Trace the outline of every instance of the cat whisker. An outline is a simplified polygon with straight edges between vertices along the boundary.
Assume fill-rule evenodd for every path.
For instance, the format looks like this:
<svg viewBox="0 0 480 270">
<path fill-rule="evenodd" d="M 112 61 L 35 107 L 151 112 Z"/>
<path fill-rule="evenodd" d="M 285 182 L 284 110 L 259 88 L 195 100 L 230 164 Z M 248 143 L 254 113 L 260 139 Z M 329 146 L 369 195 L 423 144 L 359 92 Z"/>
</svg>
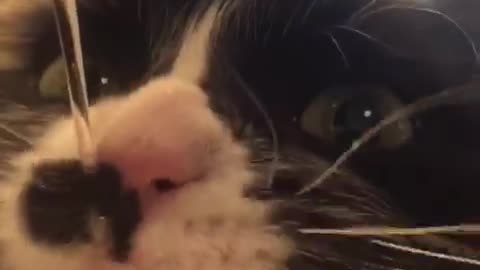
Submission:
<svg viewBox="0 0 480 270">
<path fill-rule="evenodd" d="M 142 14 L 143 4 L 142 0 L 138 0 L 137 5 L 137 15 L 140 22 L 142 22 Z"/>
<path fill-rule="evenodd" d="M 353 32 L 364 37 L 370 41 L 380 45 L 381 46 L 393 52 L 394 52 L 398 51 L 393 47 L 387 44 L 379 39 L 364 32 L 358 29 L 356 29 L 350 26 L 338 25 L 335 26 L 331 28 L 334 29 L 336 29 L 335 28 Z"/>
<path fill-rule="evenodd" d="M 407 246 L 384 241 L 382 240 L 371 240 L 370 242 L 379 246 L 392 249 L 399 251 L 406 252 L 418 255 L 440 259 L 461 263 L 473 265 L 480 266 L 480 260 L 477 260 L 465 257 L 459 256 L 450 255 L 443 253 L 429 251 L 427 250 L 419 249 Z"/>
<path fill-rule="evenodd" d="M 348 24 L 354 24 L 357 20 L 358 17 L 363 17 L 366 12 L 367 11 L 373 6 L 377 3 L 377 0 L 372 0 L 366 4 L 353 14 L 351 16 L 348 21 Z"/>
<path fill-rule="evenodd" d="M 319 0 L 314 0 L 309 6 L 305 12 L 305 13 L 302 19 L 302 23 L 307 23 L 307 21 L 311 13 L 316 5 L 317 5 L 318 1 Z M 374 1 L 376 0 L 372 0 Z"/>
<path fill-rule="evenodd" d="M 384 128 L 398 121 L 412 116 L 423 111 L 442 105 L 458 103 L 462 96 L 472 92 L 478 90 L 478 84 L 473 83 L 469 83 L 459 87 L 449 88 L 438 93 L 428 96 L 410 104 L 392 113 L 372 128 L 366 131 L 360 138 L 353 142 L 350 148 L 346 151 L 322 174 L 315 180 L 310 183 L 296 194 L 299 195 L 306 193 L 320 185 L 338 171 L 341 166 L 362 146 L 364 145 L 377 135 Z"/>
<path fill-rule="evenodd" d="M 251 101 L 252 101 L 259 111 L 264 119 L 266 125 L 269 130 L 271 135 L 272 145 L 272 149 L 271 164 L 269 172 L 267 178 L 267 186 L 271 188 L 276 173 L 279 160 L 279 144 L 278 137 L 273 121 L 270 117 L 267 111 L 258 98 L 254 94 L 254 93 L 240 75 L 236 69 L 232 69 L 232 74 Z"/>
<path fill-rule="evenodd" d="M 12 136 L 16 139 L 23 143 L 27 146 L 29 147 L 33 147 L 33 142 L 31 142 L 28 138 L 17 132 L 13 129 L 4 124 L 0 124 L 0 130 L 1 130 L 7 133 Z"/>
<path fill-rule="evenodd" d="M 405 268 L 393 267 L 385 266 L 369 262 L 362 262 L 362 264 L 365 268 L 362 269 L 371 269 L 390 270 L 406 270 Z"/>
<path fill-rule="evenodd" d="M 382 12 L 385 11 L 397 9 L 412 9 L 418 11 L 429 13 L 442 17 L 450 23 L 454 25 L 469 41 L 473 50 L 474 50 L 477 55 L 476 47 L 473 40 L 470 37 L 460 25 L 453 19 L 444 13 L 429 8 L 419 7 L 415 7 L 415 4 L 406 4 L 402 5 L 400 4 L 396 4 L 394 5 L 390 5 L 385 7 L 381 7 L 373 10 L 367 13 L 364 13 L 360 18 L 356 19 L 358 22 L 365 18 Z"/>
<path fill-rule="evenodd" d="M 315 254 L 314 253 L 303 250 L 297 250 L 297 253 L 301 254 L 301 255 L 315 260 L 316 261 L 321 262 L 325 260 L 325 259 L 319 256 L 318 256 Z"/>
<path fill-rule="evenodd" d="M 340 45 L 338 41 L 334 36 L 334 35 L 330 33 L 326 33 L 330 38 L 333 44 L 336 48 L 340 55 L 342 59 L 344 66 L 345 69 L 348 70 L 351 68 L 350 62 L 349 62 L 347 57 Z"/>
<path fill-rule="evenodd" d="M 380 226 L 356 227 L 344 229 L 322 229 L 314 228 L 308 229 L 306 228 L 297 230 L 303 234 L 332 235 L 355 236 L 414 236 L 432 234 L 480 234 L 480 224 L 473 224 L 469 225 L 443 226 L 407 228 L 387 227 Z"/>
<path fill-rule="evenodd" d="M 398 3 L 377 8 L 370 8 L 376 4 L 376 3 L 371 3 L 369 4 L 368 4 L 362 8 L 352 16 L 349 20 L 349 25 L 358 25 L 362 20 L 367 18 L 372 15 L 388 10 L 398 8 L 413 8 L 420 9 L 422 8 L 417 8 L 415 7 L 416 3 L 410 3 L 398 4 Z M 371 1 L 376 2 L 376 0 Z"/>
<path fill-rule="evenodd" d="M 301 12 L 302 7 L 303 6 L 299 5 L 292 14 L 291 16 L 284 27 L 283 31 L 282 32 L 282 37 L 286 37 L 289 31 L 292 27 L 295 22 L 296 17 L 297 19 L 297 15 L 300 11 Z"/>
<path fill-rule="evenodd" d="M 96 161 L 96 152 L 94 143 L 90 133 L 88 111 L 88 100 L 87 87 L 83 59 L 82 44 L 80 34 L 76 1 L 72 0 L 56 0 L 54 3 L 54 8 L 58 34 L 63 56 L 66 61 L 66 73 L 68 80 L 68 90 L 72 116 L 74 121 L 80 159 L 81 159 L 87 169 L 94 168 Z"/>
</svg>

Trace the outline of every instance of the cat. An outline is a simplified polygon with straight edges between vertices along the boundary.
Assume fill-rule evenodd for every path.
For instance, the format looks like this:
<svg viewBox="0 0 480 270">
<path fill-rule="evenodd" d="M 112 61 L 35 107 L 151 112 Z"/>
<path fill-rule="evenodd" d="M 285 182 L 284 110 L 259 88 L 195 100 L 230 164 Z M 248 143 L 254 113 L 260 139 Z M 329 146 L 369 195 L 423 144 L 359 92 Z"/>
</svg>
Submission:
<svg viewBox="0 0 480 270">
<path fill-rule="evenodd" d="M 429 61 L 399 54 L 388 44 L 359 31 L 382 17 L 368 16 L 369 9 L 402 5 L 401 11 L 428 19 L 434 13 L 412 8 L 410 2 L 378 1 L 298 2 L 209 0 L 155 1 L 83 0 L 78 2 L 81 32 L 89 83 L 90 124 L 98 155 L 96 172 L 85 173 L 79 158 L 75 133 L 67 102 L 36 102 L 26 107 L 8 99 L 4 99 L 0 117 L 6 138 L 1 153 L 2 177 L 0 193 L 0 269 L 227 269 L 452 269 L 476 269 L 477 250 L 463 239 L 435 236 L 402 237 L 398 236 L 367 237 L 331 236 L 312 233 L 312 229 L 343 228 L 374 225 L 408 227 L 423 225 L 455 224 L 476 219 L 476 206 L 476 184 L 469 181 L 478 175 L 474 160 L 476 131 L 474 104 L 443 107 L 414 118 L 403 120 L 384 129 L 378 137 L 353 157 L 349 164 L 309 192 L 297 194 L 303 187 L 320 176 L 355 139 L 389 113 L 418 98 L 468 81 L 475 51 L 466 39 L 446 44 L 463 61 Z M 9 13 L 31 10 L 4 23 L 4 29 L 16 38 L 24 34 L 32 38 L 29 46 L 5 50 L 10 59 L 4 69 L 23 69 L 34 75 L 35 86 L 64 88 L 62 80 L 44 81 L 48 69 L 61 59 L 52 11 L 47 1 L 22 5 L 12 0 Z M 460 37 L 458 29 L 434 16 L 453 37 Z M 429 44 L 444 37 L 432 30 Z M 418 254 L 406 251 L 404 247 L 416 249 Z M 38 96 L 38 87 L 33 87 L 33 96 Z"/>
</svg>

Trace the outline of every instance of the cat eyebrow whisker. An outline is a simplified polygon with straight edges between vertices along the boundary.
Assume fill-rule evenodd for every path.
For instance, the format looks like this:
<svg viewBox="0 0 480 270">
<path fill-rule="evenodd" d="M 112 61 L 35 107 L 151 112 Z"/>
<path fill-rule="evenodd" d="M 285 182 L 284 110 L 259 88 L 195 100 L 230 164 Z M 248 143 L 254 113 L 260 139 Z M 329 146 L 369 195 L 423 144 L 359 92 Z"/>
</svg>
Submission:
<svg viewBox="0 0 480 270">
<path fill-rule="evenodd" d="M 325 171 L 316 179 L 306 186 L 296 194 L 300 195 L 308 192 L 320 185 L 338 171 L 341 166 L 362 146 L 368 142 L 381 132 L 386 127 L 398 121 L 412 116 L 423 111 L 442 105 L 454 104 L 471 101 L 466 96 L 477 91 L 479 87 L 478 83 L 474 79 L 472 82 L 456 87 L 448 88 L 438 93 L 420 99 L 392 113 L 383 119 L 376 125 L 365 132 L 355 141 L 352 143 L 351 147 L 347 150 Z"/>
<path fill-rule="evenodd" d="M 369 11 L 376 3 L 377 5 L 377 0 L 371 0 L 370 2 L 366 3 L 363 7 L 359 8 L 356 12 L 352 14 L 348 21 L 348 24 L 354 24 L 357 20 L 359 18 L 363 18 L 364 15 L 368 13 L 366 12 Z"/>
<path fill-rule="evenodd" d="M 344 65 L 344 67 L 346 70 L 350 70 L 351 69 L 351 65 L 345 53 L 337 39 L 332 33 L 327 32 L 326 35 L 330 38 L 333 45 L 334 45 L 338 52 L 341 58 Z"/>
<path fill-rule="evenodd" d="M 353 25 L 358 25 L 363 20 L 373 15 L 386 11 L 393 9 L 407 8 L 416 9 L 416 10 L 423 9 L 417 7 L 414 1 L 407 1 L 388 5 L 384 6 L 379 5 L 379 7 L 375 7 L 377 0 L 372 0 L 371 2 L 367 3 L 364 7 L 360 8 L 357 12 L 350 17 L 348 24 Z"/>
</svg>

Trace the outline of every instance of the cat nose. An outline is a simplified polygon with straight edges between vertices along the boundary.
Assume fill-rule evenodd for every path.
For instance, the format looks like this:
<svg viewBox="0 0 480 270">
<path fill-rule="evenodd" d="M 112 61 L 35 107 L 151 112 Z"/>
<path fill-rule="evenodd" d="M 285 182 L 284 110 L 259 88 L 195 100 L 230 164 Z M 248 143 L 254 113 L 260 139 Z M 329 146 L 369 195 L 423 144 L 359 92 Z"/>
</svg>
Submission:
<svg viewBox="0 0 480 270">
<path fill-rule="evenodd" d="M 32 180 L 24 192 L 22 204 L 24 218 L 27 231 L 32 239 L 36 242 L 40 242 L 55 247 L 74 244 L 83 244 L 92 242 L 94 228 L 91 221 L 95 218 L 105 218 L 111 235 L 110 251 L 113 259 L 117 261 L 127 260 L 130 247 L 130 239 L 141 219 L 139 200 L 135 191 L 125 190 L 122 186 L 121 176 L 114 167 L 104 164 L 99 164 L 95 171 L 87 174 L 79 160 L 60 160 L 43 163 L 34 168 Z"/>
<path fill-rule="evenodd" d="M 155 179 L 170 179 L 174 185 L 180 185 L 195 178 L 205 166 L 208 147 L 222 140 L 223 128 L 219 121 L 210 109 L 207 97 L 200 88 L 174 79 L 163 78 L 151 82 L 142 88 L 120 101 L 105 114 L 111 115 L 107 125 L 98 124 L 100 134 L 97 138 L 98 161 L 112 164 L 121 172 L 125 185 L 138 190 L 144 190 L 153 186 Z M 115 114 L 108 114 L 113 110 Z"/>
</svg>

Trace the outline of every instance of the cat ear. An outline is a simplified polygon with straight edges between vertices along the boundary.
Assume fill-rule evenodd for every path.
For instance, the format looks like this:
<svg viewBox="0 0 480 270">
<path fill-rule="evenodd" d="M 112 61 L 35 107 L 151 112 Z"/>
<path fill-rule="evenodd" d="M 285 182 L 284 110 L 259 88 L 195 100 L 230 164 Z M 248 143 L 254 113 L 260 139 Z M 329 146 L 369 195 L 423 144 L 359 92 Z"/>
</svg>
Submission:
<svg viewBox="0 0 480 270">
<path fill-rule="evenodd" d="M 477 54 L 472 40 L 464 30 L 453 19 L 442 13 L 433 9 L 395 6 L 379 8 L 365 14 L 356 24 L 355 28 L 377 39 L 391 47 L 397 54 L 413 60 L 415 64 L 412 71 L 416 77 L 425 77 L 431 80 L 432 85 L 438 87 L 447 87 L 462 83 L 470 79 L 476 63 Z"/>
</svg>

